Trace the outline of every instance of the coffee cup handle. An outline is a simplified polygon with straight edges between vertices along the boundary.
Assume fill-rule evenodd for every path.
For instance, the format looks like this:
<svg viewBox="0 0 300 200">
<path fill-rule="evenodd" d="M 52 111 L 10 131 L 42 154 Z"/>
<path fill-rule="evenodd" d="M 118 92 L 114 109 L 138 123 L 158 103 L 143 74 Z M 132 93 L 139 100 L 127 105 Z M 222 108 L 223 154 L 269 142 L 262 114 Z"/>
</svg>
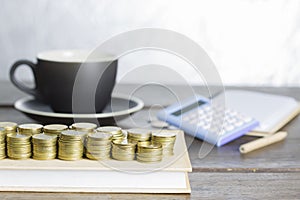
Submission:
<svg viewBox="0 0 300 200">
<path fill-rule="evenodd" d="M 20 60 L 16 62 L 12 65 L 12 66 L 10 70 L 10 79 L 13 84 L 18 88 L 24 92 L 34 96 L 37 97 L 38 97 L 37 87 L 36 84 L 34 88 L 31 88 L 25 85 L 15 78 L 15 73 L 18 67 L 22 65 L 26 65 L 30 67 L 33 73 L 35 79 L 36 81 L 36 66 L 33 62 L 26 60 Z"/>
</svg>

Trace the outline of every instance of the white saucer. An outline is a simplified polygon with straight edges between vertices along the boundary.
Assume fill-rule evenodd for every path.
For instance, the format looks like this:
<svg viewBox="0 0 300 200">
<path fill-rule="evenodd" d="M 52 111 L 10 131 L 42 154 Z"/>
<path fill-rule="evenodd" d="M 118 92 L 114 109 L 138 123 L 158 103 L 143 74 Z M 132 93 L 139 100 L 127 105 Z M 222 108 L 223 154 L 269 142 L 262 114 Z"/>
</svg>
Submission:
<svg viewBox="0 0 300 200">
<path fill-rule="evenodd" d="M 110 125 L 114 124 L 116 120 L 120 120 L 125 118 L 134 113 L 142 109 L 144 105 L 143 101 L 141 99 L 131 96 L 130 99 L 127 95 L 119 94 L 112 95 L 112 99 L 105 108 L 102 113 L 90 114 L 78 114 L 60 113 L 56 113 L 51 109 L 49 105 L 43 103 L 38 101 L 32 97 L 25 97 L 17 101 L 14 105 L 16 109 L 20 111 L 29 117 L 37 121 L 45 124 L 54 123 L 58 123 L 71 124 L 75 121 L 90 122 L 95 122 L 96 119 L 102 125 Z"/>
</svg>

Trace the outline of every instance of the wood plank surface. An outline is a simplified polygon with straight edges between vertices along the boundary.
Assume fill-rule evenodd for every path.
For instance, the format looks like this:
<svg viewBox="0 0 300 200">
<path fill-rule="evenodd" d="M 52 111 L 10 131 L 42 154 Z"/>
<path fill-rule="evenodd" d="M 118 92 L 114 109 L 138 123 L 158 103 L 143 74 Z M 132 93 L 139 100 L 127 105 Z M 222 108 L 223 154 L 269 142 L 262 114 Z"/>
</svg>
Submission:
<svg viewBox="0 0 300 200">
<path fill-rule="evenodd" d="M 191 160 L 194 171 L 220 171 L 224 172 L 229 171 L 244 171 L 246 172 L 251 171 L 274 172 L 280 171 L 284 172 L 293 171 L 300 171 L 300 117 L 297 117 L 289 124 L 282 129 L 289 132 L 288 137 L 283 141 L 261 149 L 244 155 L 240 154 L 238 150 L 239 146 L 256 138 L 248 136 L 244 136 L 220 148 L 212 147 L 208 144 L 202 141 L 186 135 L 185 137 L 189 151 L 189 155 Z M 35 122 L 28 118 L 21 113 L 10 107 L 0 107 L 0 121 L 13 121 L 19 123 Z M 146 118 L 138 117 L 134 117 L 135 123 L 146 128 L 147 124 Z M 123 121 L 119 124 L 124 128 L 130 128 L 130 120 L 128 119 Z M 207 156 L 203 157 L 199 157 L 199 153 L 202 146 L 206 149 L 201 152 L 202 154 L 207 152 Z M 146 110 L 138 114 L 141 115 L 147 113 Z M 149 123 L 148 127 L 150 127 Z"/>
<path fill-rule="evenodd" d="M 246 136 L 242 137 L 220 148 L 212 147 L 208 144 L 186 135 L 187 145 L 189 149 L 189 153 L 193 168 L 193 173 L 189 174 L 192 191 L 192 195 L 166 195 L 160 194 L 154 195 L 132 194 L 78 194 L 60 193 L 56 194 L 50 193 L 0 193 L 0 199 L 80 199 L 84 198 L 89 199 L 194 199 L 233 199 L 298 199 L 300 194 L 300 117 L 298 116 L 281 130 L 287 130 L 289 134 L 286 140 L 242 156 L 238 150 L 240 145 L 257 138 Z M 154 103 L 160 103 L 165 106 L 173 102 L 172 96 L 164 95 L 165 90 L 156 89 L 148 87 L 133 94 L 145 100 L 146 106 L 144 110 L 134 115 L 130 118 L 122 121 L 117 124 L 125 128 L 129 128 L 135 125 L 146 127 L 150 127 L 149 121 L 149 116 L 154 115 L 158 108 L 150 106 Z M 19 123 L 35 122 L 12 108 L 13 102 L 24 95 L 16 90 L 10 84 L 4 83 L 0 83 L 0 121 L 13 121 Z M 292 96 L 300 101 L 300 88 L 250 88 L 248 87 L 243 89 L 259 91 L 264 91 L 270 93 Z M 178 92 L 182 99 L 191 93 L 182 86 L 172 86 L 172 90 Z M 131 93 L 134 87 L 129 85 L 121 85 L 116 88 L 116 92 Z M 203 88 L 198 88 L 198 90 L 202 95 Z"/>
<path fill-rule="evenodd" d="M 299 171 L 300 167 L 300 117 L 297 117 L 289 124 L 284 128 L 289 134 L 286 140 L 247 154 L 241 155 L 238 150 L 239 146 L 242 144 L 250 141 L 256 139 L 256 137 L 244 136 L 220 148 L 212 147 L 208 144 L 200 140 L 185 135 L 185 137 L 189 151 L 189 155 L 191 160 L 194 171 L 217 171 L 221 172 L 232 171 L 244 171 L 246 172 L 251 171 L 274 172 L 280 171 L 284 172 L 293 171 Z M 35 122 L 33 121 L 11 107 L 0 107 L 0 121 L 13 121 L 19 123 Z M 147 121 L 147 109 L 132 117 L 135 125 L 151 128 Z M 131 118 L 124 120 L 118 124 L 124 128 L 128 128 L 133 127 Z M 207 155 L 203 157 L 199 157 L 199 152 Z"/>
</svg>

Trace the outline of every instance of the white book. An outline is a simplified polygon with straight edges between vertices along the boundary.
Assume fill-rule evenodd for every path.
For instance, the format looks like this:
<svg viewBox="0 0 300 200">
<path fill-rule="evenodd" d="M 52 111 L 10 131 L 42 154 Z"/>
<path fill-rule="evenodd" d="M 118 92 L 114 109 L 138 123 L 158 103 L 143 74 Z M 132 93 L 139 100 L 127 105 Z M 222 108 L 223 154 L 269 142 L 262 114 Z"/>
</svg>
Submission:
<svg viewBox="0 0 300 200">
<path fill-rule="evenodd" d="M 129 193 L 190 193 L 191 191 L 188 176 L 192 169 L 185 142 L 183 132 L 178 130 L 172 130 L 178 133 L 174 148 L 174 156 L 162 160 L 164 161 L 157 163 L 142 163 L 135 161 L 118 161 L 114 160 L 102 161 L 96 161 L 85 159 L 77 161 L 65 161 L 56 159 L 52 160 L 42 161 L 30 159 L 26 160 L 14 160 L 8 159 L 0 160 L 0 191 L 22 191 L 55 192 L 96 192 Z"/>
<path fill-rule="evenodd" d="M 255 119 L 259 121 L 260 125 L 247 135 L 265 136 L 263 135 L 274 133 L 284 126 L 296 116 L 300 113 L 300 106 L 299 102 L 295 99 L 291 97 L 251 91 L 239 90 L 225 90 L 225 101 L 226 107 L 236 110 L 248 116 L 254 117 Z"/>
</svg>

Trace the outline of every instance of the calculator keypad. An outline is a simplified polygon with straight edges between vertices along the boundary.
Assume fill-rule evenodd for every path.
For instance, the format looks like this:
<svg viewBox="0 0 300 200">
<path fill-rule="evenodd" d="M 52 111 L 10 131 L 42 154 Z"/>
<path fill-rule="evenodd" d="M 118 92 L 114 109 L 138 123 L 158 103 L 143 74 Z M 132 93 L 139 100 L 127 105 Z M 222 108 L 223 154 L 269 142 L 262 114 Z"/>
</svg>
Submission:
<svg viewBox="0 0 300 200">
<path fill-rule="evenodd" d="M 215 106 L 213 107 L 208 104 L 203 106 L 199 107 L 199 109 L 192 111 L 187 114 L 183 116 L 183 121 L 188 122 L 191 126 L 195 126 L 199 128 L 202 128 L 203 130 L 213 132 L 219 135 L 223 135 L 229 133 L 242 126 L 250 122 L 255 119 L 250 117 L 246 117 L 234 110 L 230 109 L 224 109 L 223 107 L 219 106 Z M 221 124 L 223 121 L 223 125 L 222 130 L 215 130 L 218 128 L 214 127 L 211 127 L 212 121 L 213 120 L 219 120 Z"/>
<path fill-rule="evenodd" d="M 212 105 L 209 101 L 211 100 L 201 96 L 198 97 L 196 102 L 194 98 L 184 101 L 179 104 L 175 104 L 171 106 L 166 108 L 158 113 L 158 118 L 171 124 L 181 129 L 186 133 L 195 137 L 201 139 L 217 146 L 221 146 L 241 136 L 250 131 L 254 128 L 259 125 L 259 122 L 253 118 L 246 116 L 239 112 L 231 109 L 225 108 L 224 105 L 220 105 L 218 101 L 215 101 Z"/>
</svg>

